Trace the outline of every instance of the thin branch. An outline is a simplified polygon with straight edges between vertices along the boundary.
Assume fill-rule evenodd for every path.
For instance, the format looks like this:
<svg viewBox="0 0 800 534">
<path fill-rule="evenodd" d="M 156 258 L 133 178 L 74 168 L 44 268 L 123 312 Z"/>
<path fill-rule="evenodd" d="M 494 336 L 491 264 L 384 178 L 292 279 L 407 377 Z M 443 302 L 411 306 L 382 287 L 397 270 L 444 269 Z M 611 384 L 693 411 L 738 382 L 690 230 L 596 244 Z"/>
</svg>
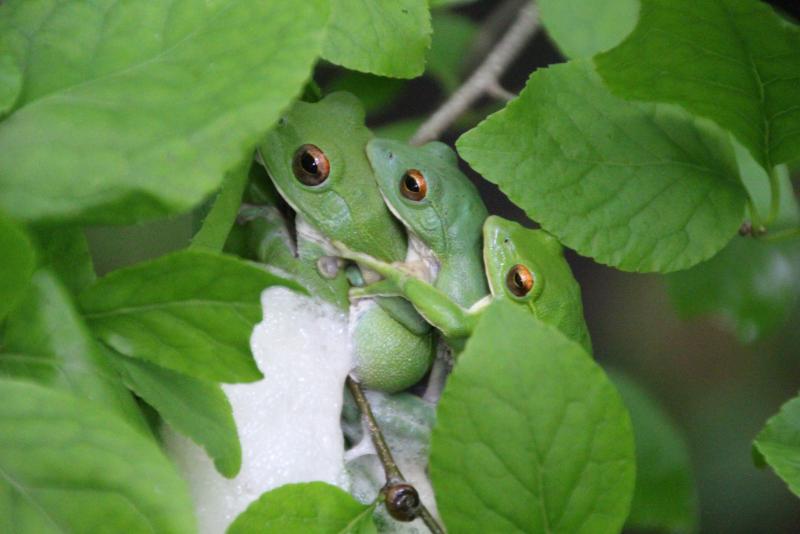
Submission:
<svg viewBox="0 0 800 534">
<path fill-rule="evenodd" d="M 534 4 L 528 4 L 519 11 L 518 17 L 503 37 L 496 45 L 483 62 L 457 91 L 424 123 L 420 127 L 409 143 L 415 145 L 420 145 L 437 138 L 480 97 L 499 87 L 499 78 L 506 69 L 522 50 L 525 45 L 539 27 L 538 12 Z"/>
<path fill-rule="evenodd" d="M 393 458 L 389 447 L 384 438 L 366 397 L 359 383 L 349 375 L 346 380 L 346 384 L 354 399 L 356 404 L 361 412 L 384 470 L 387 482 L 387 486 L 399 483 L 407 483 Z M 423 503 L 420 502 L 418 514 L 430 531 L 434 534 L 444 534 L 444 530 Z"/>
</svg>

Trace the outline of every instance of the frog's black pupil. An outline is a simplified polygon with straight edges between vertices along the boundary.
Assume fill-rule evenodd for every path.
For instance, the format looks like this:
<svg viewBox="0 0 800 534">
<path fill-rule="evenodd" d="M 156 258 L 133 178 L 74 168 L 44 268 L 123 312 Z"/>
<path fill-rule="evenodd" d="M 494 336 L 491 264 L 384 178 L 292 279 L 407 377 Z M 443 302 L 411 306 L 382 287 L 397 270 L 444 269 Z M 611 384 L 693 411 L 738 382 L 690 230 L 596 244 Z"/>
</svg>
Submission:
<svg viewBox="0 0 800 534">
<path fill-rule="evenodd" d="M 524 288 L 524 281 L 520 273 L 519 272 L 515 272 L 514 277 L 514 282 L 517 287 L 521 289 Z"/>
<path fill-rule="evenodd" d="M 301 165 L 304 170 L 310 174 L 314 175 L 318 173 L 318 165 L 316 159 L 308 152 L 304 152 L 301 157 Z"/>
<path fill-rule="evenodd" d="M 404 178 L 405 187 L 410 191 L 416 193 L 420 192 L 420 188 L 418 183 L 410 174 L 406 174 Z"/>
</svg>

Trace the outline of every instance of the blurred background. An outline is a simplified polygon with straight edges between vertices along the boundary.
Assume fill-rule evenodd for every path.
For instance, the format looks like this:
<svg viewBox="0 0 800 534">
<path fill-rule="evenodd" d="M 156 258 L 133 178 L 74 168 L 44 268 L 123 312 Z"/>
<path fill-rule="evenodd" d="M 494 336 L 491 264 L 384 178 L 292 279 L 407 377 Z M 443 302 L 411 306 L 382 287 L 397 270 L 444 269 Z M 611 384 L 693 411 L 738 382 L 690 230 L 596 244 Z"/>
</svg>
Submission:
<svg viewBox="0 0 800 534">
<path fill-rule="evenodd" d="M 623 371 L 650 392 L 679 427 L 688 444 L 699 499 L 700 533 L 800 533 L 800 502 L 770 470 L 755 468 L 751 454 L 752 440 L 781 404 L 797 394 L 800 383 L 800 312 L 796 300 L 774 319 L 772 329 L 745 343 L 734 332 L 729 321 L 713 315 L 681 320 L 668 292 L 666 276 L 623 273 L 572 253 L 567 254 L 583 292 L 584 306 L 597 357 L 604 367 Z M 411 81 L 391 80 L 342 71 L 330 65 L 320 65 L 314 77 L 326 91 L 344 89 L 358 93 L 368 110 L 368 123 L 380 135 L 407 137 L 473 69 L 508 22 L 498 10 L 499 1 L 485 0 L 465 4 L 439 14 L 434 21 L 435 36 L 427 75 Z M 134 227 L 90 229 L 88 233 L 97 268 L 100 273 L 185 246 L 193 230 L 193 216 L 188 216 Z M 503 88 L 518 94 L 532 70 L 564 60 L 542 29 L 502 78 Z M 533 226 L 531 222 L 494 187 L 463 165 L 483 195 L 490 212 Z M 459 135 L 503 103 L 484 98 L 441 139 L 452 145 Z M 800 20 L 799 0 L 770 1 L 788 16 Z M 794 183 L 800 177 L 795 166 Z"/>
</svg>

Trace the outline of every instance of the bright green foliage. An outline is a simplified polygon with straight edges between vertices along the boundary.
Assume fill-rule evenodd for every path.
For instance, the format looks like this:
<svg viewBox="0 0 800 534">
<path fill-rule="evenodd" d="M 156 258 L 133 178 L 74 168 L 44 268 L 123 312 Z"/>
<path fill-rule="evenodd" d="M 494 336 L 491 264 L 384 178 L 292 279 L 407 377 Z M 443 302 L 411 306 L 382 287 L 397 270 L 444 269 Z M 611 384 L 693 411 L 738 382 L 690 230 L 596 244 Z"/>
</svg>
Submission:
<svg viewBox="0 0 800 534">
<path fill-rule="evenodd" d="M 757 451 L 761 453 L 766 461 L 772 468 L 787 484 L 792 492 L 800 497 L 800 397 L 796 397 L 783 405 L 778 413 L 767 421 L 766 425 L 755 439 L 754 444 Z"/>
<path fill-rule="evenodd" d="M 218 252 L 222 250 L 235 222 L 249 176 L 249 170 L 253 159 L 248 156 L 242 163 L 226 174 L 224 181 L 214 200 L 213 205 L 205 217 L 199 230 L 192 239 L 191 247 L 202 248 Z"/>
<path fill-rule="evenodd" d="M 669 532 L 694 532 L 697 521 L 697 499 L 694 487 L 688 450 L 682 435 L 656 401 L 642 388 L 622 374 L 614 373 L 610 376 L 621 395 L 630 415 L 636 440 L 636 487 L 626 527 L 642 529 L 659 529 Z"/>
<path fill-rule="evenodd" d="M 17 98 L 22 87 L 22 73 L 13 56 L 3 53 L 0 57 L 0 117 L 9 111 L 13 106 Z M 5 48 L 5 43 L 0 39 L 0 47 Z"/>
<path fill-rule="evenodd" d="M 9 316 L 6 328 L 4 349 L 7 353 L 0 353 L 0 374 L 34 381 L 52 388 L 58 388 L 100 404 L 143 432 L 147 432 L 144 420 L 130 393 L 124 386 L 115 369 L 100 351 L 73 305 L 68 294 L 52 273 L 42 269 L 34 275 L 30 288 L 17 308 Z"/>
<path fill-rule="evenodd" d="M 35 534 L 68 532 L 187 533 L 195 530 L 192 506 L 184 483 L 153 440 L 143 435 L 106 410 L 68 394 L 31 383 L 0 378 L 0 531 L 18 534 Z"/>
<path fill-rule="evenodd" d="M 96 276 L 84 231 L 80 227 L 58 226 L 34 230 L 34 238 L 36 242 L 40 264 L 52 270 L 64 285 L 74 296 L 96 280 Z"/>
<path fill-rule="evenodd" d="M 431 48 L 428 58 L 428 71 L 441 82 L 447 92 L 454 92 L 460 83 L 465 60 L 477 29 L 477 25 L 467 17 L 445 12 L 436 12 L 432 18 L 433 34 Z"/>
<path fill-rule="evenodd" d="M 131 222 L 187 210 L 220 186 L 223 174 L 242 160 L 302 86 L 322 45 L 328 2 L 317 0 L 298 2 L 265 2 L 257 0 L 178 0 L 162 1 L 16 0 L 0 8 L 0 32 L 6 34 L 12 51 L 25 73 L 24 85 L 13 114 L 0 125 L 0 205 L 13 215 L 27 220 L 64 219 L 112 223 Z M 312 19 L 321 21 L 319 26 L 297 22 Z"/>
<path fill-rule="evenodd" d="M 719 254 L 689 270 L 671 274 L 668 278 L 668 289 L 679 314 L 685 318 L 706 314 L 719 314 L 743 342 L 751 342 L 769 335 L 784 324 L 800 297 L 800 243 L 797 239 L 778 242 L 771 242 L 760 239 L 736 237 Z M 749 156 L 740 163 L 743 178 L 759 212 L 765 213 L 770 200 L 768 181 L 765 173 L 742 148 L 736 155 Z M 791 183 L 784 167 L 779 167 L 778 172 L 781 185 L 781 204 L 779 214 L 770 231 L 780 230 L 784 226 L 795 227 L 800 219 Z"/>
<path fill-rule="evenodd" d="M 394 0 L 390 2 L 376 2 L 372 0 L 331 0 L 331 14 L 322 53 L 323 58 L 349 69 L 385 76 L 400 78 L 411 78 L 421 75 L 424 70 L 426 52 L 430 45 L 431 24 L 426 0 Z M 325 17 L 314 16 L 307 19 L 296 15 L 300 26 L 320 31 Z"/>
<path fill-rule="evenodd" d="M 15 305 L 24 292 L 35 267 L 35 259 L 32 244 L 26 233 L 0 211 L 0 253 L 3 259 L 0 263 L 0 321 Z"/>
<path fill-rule="evenodd" d="M 293 283 L 282 279 L 251 263 L 228 256 L 197 250 L 184 250 L 161 258 L 116 271 L 99 280 L 80 295 L 79 302 L 94 333 L 112 348 L 124 355 L 142 359 L 198 378 L 224 382 L 249 382 L 262 378 L 250 353 L 249 337 L 254 324 L 260 320 L 262 312 L 259 297 L 263 289 L 276 284 L 296 288 Z"/>
<path fill-rule="evenodd" d="M 225 476 L 232 477 L 238 473 L 241 463 L 241 449 L 231 407 L 227 397 L 218 384 L 184 375 L 147 362 L 113 354 L 111 350 L 106 353 L 115 356 L 126 385 L 149 404 L 154 407 L 169 425 L 204 447 L 213 460 L 218 471 Z"/>
<path fill-rule="evenodd" d="M 617 48 L 597 58 L 598 70 L 615 93 L 631 99 L 679 104 L 692 113 L 709 118 L 731 131 L 765 169 L 800 157 L 800 93 L 796 76 L 800 68 L 800 30 L 781 19 L 766 3 L 754 0 L 642 0 L 640 22 L 628 39 Z"/>
<path fill-rule="evenodd" d="M 726 244 L 739 227 L 744 214 L 745 193 L 739 181 L 733 153 L 728 140 L 706 122 L 695 120 L 675 107 L 627 103 L 607 92 L 589 63 L 577 61 L 536 71 L 519 97 L 457 141 L 461 155 L 487 179 L 499 185 L 500 189 L 530 216 L 569 247 L 600 262 L 628 271 L 670 271 L 686 268 L 712 256 Z"/>
<path fill-rule="evenodd" d="M 346 492 L 337 487 L 321 482 L 288 484 L 263 494 L 260 498 L 252 503 L 228 528 L 227 534 L 305 534 L 311 532 L 349 534 L 371 534 L 376 532 L 372 517 L 374 506 L 361 504 Z"/>
<path fill-rule="evenodd" d="M 589 4 L 584 0 L 537 0 L 541 20 L 549 35 L 564 55 L 570 58 L 587 58 L 618 45 L 634 28 L 638 18 L 639 0 L 595 0 Z"/>
<path fill-rule="evenodd" d="M 433 431 L 430 471 L 442 517 L 451 532 L 555 532 L 598 534 L 619 532 L 627 515 L 634 488 L 634 444 L 630 421 L 617 391 L 586 352 L 555 329 L 502 300 L 490 306 L 467 345 L 448 382 L 437 411 L 437 423 Z"/>
</svg>

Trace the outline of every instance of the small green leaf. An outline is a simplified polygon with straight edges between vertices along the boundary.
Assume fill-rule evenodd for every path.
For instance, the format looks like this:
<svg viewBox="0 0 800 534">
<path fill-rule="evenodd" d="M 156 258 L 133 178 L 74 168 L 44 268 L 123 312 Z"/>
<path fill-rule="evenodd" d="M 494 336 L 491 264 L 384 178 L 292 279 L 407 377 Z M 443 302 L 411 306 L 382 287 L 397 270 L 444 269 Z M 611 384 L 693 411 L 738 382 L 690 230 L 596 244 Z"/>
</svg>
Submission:
<svg viewBox="0 0 800 534">
<path fill-rule="evenodd" d="M 627 516 L 634 487 L 634 445 L 631 424 L 621 398 L 603 372 L 577 343 L 510 303 L 500 301 L 487 309 L 450 377 L 437 410 L 437 422 L 432 435 L 430 470 L 440 512 L 447 526 L 453 532 L 582 532 L 598 534 L 619 532 Z"/>
<path fill-rule="evenodd" d="M 696 121 L 678 108 L 626 102 L 609 94 L 587 61 L 575 61 L 534 72 L 521 96 L 459 139 L 457 146 L 462 156 L 490 181 L 495 182 L 508 197 L 566 245 L 598 261 L 627 271 L 670 271 L 687 268 L 717 253 L 737 231 L 744 216 L 745 192 L 740 182 L 730 141 L 706 121 Z"/>
<path fill-rule="evenodd" d="M 461 80 L 465 57 L 477 30 L 477 25 L 467 17 L 446 12 L 436 12 L 432 18 L 433 35 L 431 47 L 428 59 L 428 72 L 438 79 L 442 84 L 447 92 L 454 92 L 458 87 Z"/>
<path fill-rule="evenodd" d="M 697 497 L 693 483 L 688 449 L 682 435 L 654 399 L 638 385 L 620 373 L 611 373 L 610 377 L 621 395 L 630 415 L 636 440 L 636 487 L 626 527 L 641 529 L 659 529 L 670 532 L 694 532 L 697 521 Z"/>
<path fill-rule="evenodd" d="M 400 78 L 411 78 L 421 75 L 424 70 L 426 52 L 430 45 L 431 24 L 426 0 L 395 0 L 391 2 L 375 2 L 371 0 L 331 0 L 331 14 L 322 54 L 323 58 L 350 69 L 379 75 Z"/>
<path fill-rule="evenodd" d="M 625 98 L 679 104 L 692 113 L 712 119 L 735 135 L 763 167 L 767 168 L 800 157 L 800 95 L 796 76 L 800 69 L 800 30 L 782 19 L 766 3 L 753 0 L 642 0 L 640 21 L 633 33 L 618 47 L 596 58 L 599 71 L 611 89 Z"/>
<path fill-rule="evenodd" d="M 474 2 L 476 0 L 429 0 L 430 8 L 439 8 L 451 6 L 457 6 Z"/>
<path fill-rule="evenodd" d="M 588 58 L 617 45 L 635 28 L 638 17 L 639 0 L 595 0 L 589 9 L 585 0 L 537 0 L 542 23 L 550 37 L 564 54 L 570 58 Z"/>
<path fill-rule="evenodd" d="M 35 266 L 35 258 L 32 244 L 26 233 L 0 211 L 0 255 L 4 258 L 0 262 L 0 321 L 12 310 L 24 293 L 27 287 Z"/>
<path fill-rule="evenodd" d="M 767 421 L 765 426 L 755 439 L 754 446 L 780 478 L 784 480 L 795 495 L 800 496 L 800 397 L 796 397 L 783 405 L 778 413 Z"/>
<path fill-rule="evenodd" d="M 14 111 L 0 126 L 0 206 L 24 221 L 64 219 L 109 223 L 132 222 L 187 211 L 219 187 L 224 174 L 248 155 L 279 114 L 302 89 L 322 45 L 328 9 L 326 1 L 280 2 L 239 0 L 160 2 L 99 0 L 19 0 L 7 2 L 0 11 L 0 30 L 25 73 L 24 87 Z"/>
<path fill-rule="evenodd" d="M 32 380 L 52 388 L 58 388 L 97 403 L 112 411 L 141 431 L 148 432 L 144 419 L 129 391 L 125 388 L 116 370 L 98 349 L 97 345 L 74 307 L 68 294 L 52 273 L 41 269 L 34 275 L 29 290 L 18 307 L 9 315 L 4 339 L 5 353 L 0 353 L 0 374 Z"/>
<path fill-rule="evenodd" d="M 750 238 L 735 237 L 719 254 L 689 270 L 671 274 L 667 277 L 669 294 L 679 314 L 684 318 L 710 314 L 722 317 L 724 325 L 734 331 L 743 342 L 750 343 L 772 334 L 786 322 L 800 297 L 800 240 L 776 242 Z M 750 186 L 751 197 L 761 213 L 765 213 L 769 202 L 769 185 L 765 171 L 754 162 L 743 148 L 740 154 L 747 158 L 739 162 L 745 184 Z M 786 169 L 778 167 L 782 205 L 772 231 L 788 226 L 796 226 L 800 220 L 797 203 Z"/>
<path fill-rule="evenodd" d="M 377 532 L 372 520 L 373 506 L 361 504 L 346 492 L 334 486 L 320 482 L 288 484 L 264 494 L 239 515 L 227 530 L 227 534 L 305 534 L 310 532 L 352 534 L 371 534 Z"/>
<path fill-rule="evenodd" d="M 241 448 L 231 406 L 227 397 L 218 384 L 184 375 L 143 361 L 125 357 L 108 350 L 107 353 L 113 355 L 123 375 L 126 385 L 160 413 L 162 417 L 171 427 L 187 436 L 204 448 L 213 460 L 218 471 L 225 476 L 231 478 L 237 474 L 241 465 Z"/>
<path fill-rule="evenodd" d="M 193 236 L 190 247 L 203 248 L 217 252 L 221 251 L 235 222 L 249 176 L 249 170 L 252 163 L 252 158 L 248 156 L 239 166 L 227 173 L 220 190 L 213 201 L 213 205 L 203 221 L 200 230 Z"/>
<path fill-rule="evenodd" d="M 43 228 L 37 228 L 33 232 L 39 254 L 40 264 L 56 273 L 60 280 L 74 296 L 96 280 L 96 276 L 85 233 L 80 227 L 58 226 Z"/>
<path fill-rule="evenodd" d="M 326 88 L 326 92 L 346 91 L 356 95 L 363 105 L 368 114 L 376 112 L 393 101 L 402 90 L 406 82 L 403 80 L 352 71 L 346 71 L 331 81 Z"/>
<path fill-rule="evenodd" d="M 0 531 L 21 534 L 84 532 L 169 533 L 184 534 L 195 530 L 192 505 L 185 484 L 155 443 L 94 403 L 82 400 L 60 391 L 48 389 L 32 383 L 0 379 Z"/>
<path fill-rule="evenodd" d="M 86 289 L 79 297 L 79 303 L 91 328 L 98 337 L 115 350 L 126 356 L 143 359 L 197 378 L 225 382 L 250 382 L 262 377 L 250 353 L 249 338 L 253 327 L 261 318 L 260 294 L 267 286 L 278 285 L 296 288 L 296 284 L 273 275 L 255 264 L 224 255 L 198 250 L 184 250 L 147 262 L 113 272 Z"/>
</svg>

